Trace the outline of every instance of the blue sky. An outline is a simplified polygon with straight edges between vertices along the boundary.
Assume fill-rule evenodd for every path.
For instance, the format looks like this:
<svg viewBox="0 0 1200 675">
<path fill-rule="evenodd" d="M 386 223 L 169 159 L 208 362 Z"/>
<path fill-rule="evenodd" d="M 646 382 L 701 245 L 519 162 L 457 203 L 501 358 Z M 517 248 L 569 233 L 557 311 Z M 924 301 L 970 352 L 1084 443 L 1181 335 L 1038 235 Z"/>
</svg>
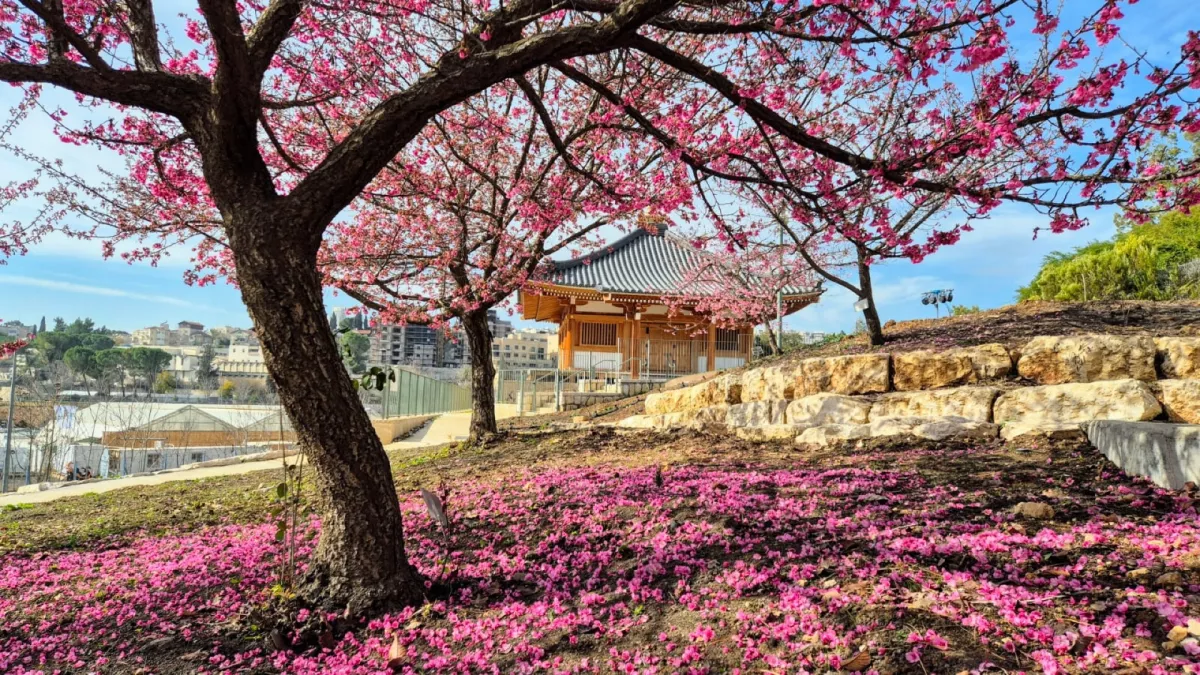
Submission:
<svg viewBox="0 0 1200 675">
<path fill-rule="evenodd" d="M 156 267 L 101 259 L 99 243 L 52 236 L 26 255 L 0 266 L 0 319 L 31 320 L 88 316 L 109 327 L 129 330 L 166 321 L 193 320 L 209 325 L 250 325 L 236 289 L 224 284 L 202 288 L 189 287 L 182 281 L 188 253 L 182 250 Z M 956 245 L 940 251 L 918 265 L 905 261 L 890 261 L 874 268 L 877 299 L 883 320 L 932 317 L 933 308 L 919 304 L 922 292 L 938 288 L 955 288 L 955 303 L 991 308 L 1013 303 L 1017 288 L 1031 280 L 1044 255 L 1112 236 L 1112 211 L 1095 212 L 1091 226 L 1078 232 L 1053 235 L 1044 230 L 1035 242 L 1032 231 L 1045 220 L 1030 209 L 1008 205 L 994 212 L 990 220 L 981 222 Z M 1135 5 L 1121 27 L 1131 43 L 1158 51 L 1151 56 L 1165 58 L 1184 41 L 1187 29 L 1200 28 L 1200 4 L 1189 0 L 1153 0 Z M 56 141 L 43 117 L 33 116 L 20 127 L 17 138 L 42 155 L 62 159 L 84 177 L 99 177 L 101 168 L 120 172 L 121 162 L 93 150 L 66 146 Z M 858 315 L 852 308 L 853 299 L 843 289 L 831 288 L 819 304 L 802 310 L 785 320 L 789 328 L 819 331 L 851 330 Z M 31 167 L 19 160 L 0 154 L 0 175 L 6 179 L 27 176 Z M 38 204 L 20 203 L 0 214 L 5 221 L 29 218 Z M 1070 0 L 1067 14 L 1096 7 L 1094 0 Z M 0 109 L 7 109 L 17 100 L 12 89 L 0 89 Z M 327 293 L 327 305 L 350 304 Z M 159 17 L 175 25 L 178 19 L 163 11 Z"/>
</svg>

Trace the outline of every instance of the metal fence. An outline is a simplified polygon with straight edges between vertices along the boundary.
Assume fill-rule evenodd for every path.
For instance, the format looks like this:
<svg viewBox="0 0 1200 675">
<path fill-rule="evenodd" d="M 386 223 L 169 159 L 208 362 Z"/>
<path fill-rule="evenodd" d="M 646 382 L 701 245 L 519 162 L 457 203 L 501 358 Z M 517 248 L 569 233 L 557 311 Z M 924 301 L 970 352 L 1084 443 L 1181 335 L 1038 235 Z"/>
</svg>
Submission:
<svg viewBox="0 0 1200 675">
<path fill-rule="evenodd" d="M 634 379 L 630 372 L 581 369 L 570 370 L 550 369 L 504 369 L 498 371 L 495 382 L 496 402 L 498 406 L 513 406 L 518 415 L 541 412 L 570 410 L 606 400 L 616 400 L 648 391 L 657 386 L 656 382 L 643 379 Z"/>
<path fill-rule="evenodd" d="M 636 341 L 631 348 L 626 341 L 619 341 L 614 351 L 593 351 L 582 345 L 575 349 L 572 358 L 571 369 L 577 370 L 636 374 L 639 378 L 662 379 L 709 371 L 709 345 L 707 340 L 676 339 L 647 339 Z M 716 343 L 714 351 L 715 371 L 744 366 L 753 358 L 753 335 L 737 335 L 735 339 L 723 340 Z"/>
<path fill-rule="evenodd" d="M 383 418 L 444 412 L 469 409 L 471 405 L 471 395 L 469 389 L 453 383 L 424 376 L 396 366 L 393 370 L 396 379 L 389 382 L 382 394 L 379 404 Z"/>
</svg>

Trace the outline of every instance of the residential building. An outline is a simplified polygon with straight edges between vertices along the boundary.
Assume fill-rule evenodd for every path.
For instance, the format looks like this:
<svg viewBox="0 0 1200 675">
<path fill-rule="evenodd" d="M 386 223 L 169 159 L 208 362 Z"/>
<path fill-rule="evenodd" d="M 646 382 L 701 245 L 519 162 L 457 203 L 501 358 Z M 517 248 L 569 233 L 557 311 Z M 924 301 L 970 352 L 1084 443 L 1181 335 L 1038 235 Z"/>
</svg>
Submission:
<svg viewBox="0 0 1200 675">
<path fill-rule="evenodd" d="M 381 366 L 406 365 L 430 368 L 441 366 L 442 344 L 446 341 L 442 331 L 427 326 L 409 325 L 379 324 L 372 329 L 370 336 L 371 345 L 368 354 L 368 364 Z"/>
<path fill-rule="evenodd" d="M 665 222 L 647 223 L 614 243 L 573 260 L 553 262 L 549 275 L 519 291 L 524 319 L 558 323 L 559 368 L 627 373 L 634 379 L 662 380 L 679 375 L 738 367 L 753 359 L 753 325 L 747 323 L 731 329 L 719 327 L 713 317 L 689 305 L 688 299 L 706 291 L 693 280 L 695 270 L 713 266 L 708 254 L 696 248 L 688 239 L 671 231 Z M 785 315 L 818 301 L 822 291 L 818 288 L 783 288 L 782 303 Z M 759 283 L 755 278 L 732 280 L 742 285 Z"/>
<path fill-rule="evenodd" d="M 500 319 L 495 309 L 488 311 L 488 325 L 494 339 L 499 339 L 508 337 L 514 330 L 513 324 L 509 321 Z"/>
<path fill-rule="evenodd" d="M 171 345 L 172 332 L 167 322 L 163 322 L 161 325 L 143 328 L 132 331 L 131 336 L 131 344 L 137 346 L 167 346 Z"/>
<path fill-rule="evenodd" d="M 442 346 L 441 368 L 459 370 L 470 365 L 470 353 L 465 331 L 458 329 L 453 331 L 443 339 Z"/>
<path fill-rule="evenodd" d="M 130 339 L 130 343 L 135 346 L 152 346 L 156 347 L 196 345 L 201 346 L 211 341 L 211 336 L 205 332 L 203 324 L 187 321 L 178 322 L 176 329 L 171 329 L 167 322 L 154 326 L 138 329 L 132 332 Z"/>
<path fill-rule="evenodd" d="M 174 332 L 175 340 L 175 344 L 182 345 L 191 345 L 202 346 L 211 342 L 212 338 L 204 329 L 203 324 L 187 321 L 181 321 Z"/>
<path fill-rule="evenodd" d="M 211 328 L 209 332 L 213 340 L 229 345 L 248 345 L 257 344 L 257 338 L 252 329 L 247 329 L 231 326 L 221 326 Z"/>
<path fill-rule="evenodd" d="M 36 331 L 36 326 L 24 325 L 17 321 L 8 321 L 0 326 L 0 336 L 12 338 L 24 338 Z"/>
<path fill-rule="evenodd" d="M 197 384 L 200 360 L 204 351 L 205 347 L 188 345 L 189 346 L 178 346 L 158 347 L 171 355 L 172 359 L 166 370 L 176 381 L 181 386 L 192 386 Z"/>
<path fill-rule="evenodd" d="M 527 330 L 514 331 L 506 337 L 494 339 L 492 351 L 494 365 L 498 369 L 524 369 L 557 368 L 558 339 L 554 332 L 546 330 Z"/>
<path fill-rule="evenodd" d="M 270 381 L 261 347 L 256 341 L 254 344 L 231 344 L 225 354 L 214 359 L 214 367 L 217 371 L 220 379 L 264 384 Z"/>
<path fill-rule="evenodd" d="M 371 345 L 368 355 L 368 363 L 377 366 L 405 365 L 426 369 L 459 369 L 470 365 L 470 352 L 465 332 L 460 327 L 449 331 L 416 325 L 404 325 L 378 324 L 370 330 Z M 488 325 L 494 340 L 508 338 L 513 332 L 513 325 L 510 321 L 501 319 L 495 310 L 488 310 Z M 345 308 L 332 308 L 335 314 Z"/>
</svg>

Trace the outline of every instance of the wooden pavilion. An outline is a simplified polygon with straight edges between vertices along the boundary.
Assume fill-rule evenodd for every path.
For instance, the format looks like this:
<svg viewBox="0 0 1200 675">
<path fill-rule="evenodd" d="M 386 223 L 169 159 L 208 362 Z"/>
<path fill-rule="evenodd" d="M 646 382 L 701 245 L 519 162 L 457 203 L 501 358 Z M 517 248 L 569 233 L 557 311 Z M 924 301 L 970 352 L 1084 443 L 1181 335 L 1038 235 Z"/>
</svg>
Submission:
<svg viewBox="0 0 1200 675">
<path fill-rule="evenodd" d="M 671 231 L 666 224 L 656 223 L 643 226 L 609 245 L 573 260 L 555 262 L 549 275 L 519 292 L 523 319 L 558 323 L 559 368 L 630 373 L 634 379 L 661 379 L 687 374 L 737 367 L 751 361 L 753 354 L 753 323 L 730 329 L 717 327 L 710 318 L 686 303 L 698 293 L 681 291 L 711 255 L 699 250 L 687 239 Z M 783 311 L 789 314 L 816 301 L 823 292 L 819 289 L 784 288 L 782 295 Z"/>
</svg>

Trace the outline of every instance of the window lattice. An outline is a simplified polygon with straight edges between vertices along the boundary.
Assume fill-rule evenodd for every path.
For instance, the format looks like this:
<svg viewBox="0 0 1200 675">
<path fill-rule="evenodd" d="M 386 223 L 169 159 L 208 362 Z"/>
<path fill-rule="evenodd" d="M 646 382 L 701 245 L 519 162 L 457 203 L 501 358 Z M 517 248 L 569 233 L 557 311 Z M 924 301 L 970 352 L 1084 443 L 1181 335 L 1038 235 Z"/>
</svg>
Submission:
<svg viewBox="0 0 1200 675">
<path fill-rule="evenodd" d="M 580 344 L 584 346 L 611 346 L 615 347 L 617 344 L 617 325 L 610 323 L 580 323 Z"/>
<path fill-rule="evenodd" d="M 716 336 L 716 349 L 723 351 L 737 351 L 739 346 L 739 332 L 735 330 L 724 329 L 718 328 Z"/>
</svg>

